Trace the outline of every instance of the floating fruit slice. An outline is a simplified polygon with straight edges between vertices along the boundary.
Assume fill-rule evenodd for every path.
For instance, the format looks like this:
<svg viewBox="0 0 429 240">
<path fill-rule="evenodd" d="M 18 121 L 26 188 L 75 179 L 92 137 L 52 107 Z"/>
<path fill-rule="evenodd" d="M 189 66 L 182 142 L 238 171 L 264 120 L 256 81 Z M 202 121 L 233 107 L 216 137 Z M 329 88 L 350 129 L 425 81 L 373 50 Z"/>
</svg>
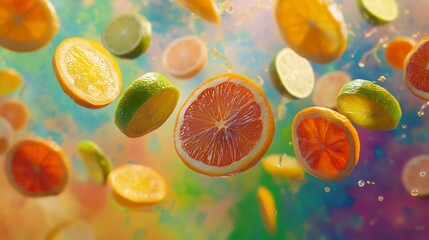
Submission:
<svg viewBox="0 0 429 240">
<path fill-rule="evenodd" d="M 325 180 L 338 180 L 347 177 L 358 162 L 360 150 L 360 144 L 357 132 L 348 119 L 344 116 L 328 108 L 316 107 L 311 107 L 302 110 L 295 116 L 292 126 L 293 131 L 292 135 L 294 150 L 297 158 L 303 168 L 310 174 L 318 178 Z"/>
<path fill-rule="evenodd" d="M 377 25 L 385 24 L 394 21 L 398 16 L 399 11 L 398 6 L 395 0 L 358 0 L 358 7 L 364 19 L 366 19 L 370 24 Z"/>
<path fill-rule="evenodd" d="M 403 69 L 405 59 L 408 54 L 414 46 L 416 42 L 412 39 L 407 37 L 398 37 L 388 42 L 386 47 L 385 50 L 385 57 L 387 61 L 388 64 L 394 68 L 401 69 Z"/>
<path fill-rule="evenodd" d="M 121 92 L 122 86 L 122 78 L 120 70 L 117 64 L 113 58 L 102 46 L 95 42 L 88 40 L 74 37 L 63 40 L 57 47 L 53 56 L 53 66 L 56 77 L 64 92 L 68 95 L 78 104 L 84 107 L 95 109 L 102 108 L 109 104 L 117 98 Z"/>
<path fill-rule="evenodd" d="M 9 148 L 11 145 L 13 137 L 14 130 L 13 129 L 9 122 L 5 119 L 1 117 L 0 118 L 0 155 L 4 154 Z"/>
<path fill-rule="evenodd" d="M 331 108 L 331 109 L 335 108 L 336 104 L 336 99 L 343 85 L 351 81 L 350 76 L 346 72 L 340 71 L 336 71 L 327 73 L 320 77 L 316 82 L 312 97 L 312 100 L 315 105 L 322 107 Z"/>
<path fill-rule="evenodd" d="M 26 138 L 28 139 L 23 139 L 14 144 L 8 152 L 6 159 L 6 174 L 10 182 L 18 191 L 27 196 L 33 196 L 31 197 L 54 195 L 60 194 L 66 185 L 68 178 L 68 163 L 63 151 L 55 142 L 38 138 Z"/>
<path fill-rule="evenodd" d="M 7 99 L 0 101 L 0 116 L 9 121 L 9 122 L 15 131 L 23 129 L 26 126 L 29 119 L 29 114 L 27 106 L 22 102 L 18 100 L 12 99 Z"/>
<path fill-rule="evenodd" d="M 108 183 L 113 199 L 122 206 L 132 209 L 138 209 L 156 205 L 164 199 L 166 195 L 166 184 L 164 178 L 151 168 L 135 164 L 125 164 L 112 170 L 108 177 Z"/>
<path fill-rule="evenodd" d="M 406 162 L 402 170 L 402 182 L 405 188 L 411 195 L 421 197 L 429 196 L 429 155 L 424 154 L 422 155 L 418 155 L 412 158 Z"/>
<path fill-rule="evenodd" d="M 206 81 L 193 92 L 182 106 L 177 116 L 174 131 L 174 140 L 177 153 L 186 165 L 195 171 L 210 176 L 230 176 L 248 169 L 256 164 L 269 148 L 274 134 L 274 119 L 271 107 L 262 89 L 255 83 L 241 75 L 227 73 L 212 78 Z"/>
<path fill-rule="evenodd" d="M 270 66 L 270 78 L 274 86 L 280 94 L 287 97 L 304 98 L 308 97 L 312 92 L 314 87 L 315 77 L 313 69 L 310 63 L 304 58 L 295 53 L 292 49 L 286 48 L 278 53 L 274 58 Z"/>
<path fill-rule="evenodd" d="M 276 21 L 280 32 L 287 45 L 297 53 L 308 60 L 320 63 L 327 63 L 337 59 L 342 55 L 346 48 L 347 42 L 347 30 L 342 13 L 335 2 L 327 0 L 277 0 L 274 8 Z"/>
<path fill-rule="evenodd" d="M 75 239 L 84 240 L 95 240 L 97 239 L 95 234 L 93 230 L 87 223 L 80 221 L 67 221 L 61 223 L 56 226 L 49 232 L 47 238 L 46 236 L 46 240 L 77 240 Z"/>
<path fill-rule="evenodd" d="M 220 13 L 215 0 L 203 0 L 205 1 L 197 0 L 176 0 L 177 3 L 182 6 L 186 8 L 191 12 L 203 19 L 216 24 L 220 24 L 221 20 Z"/>
<path fill-rule="evenodd" d="M 180 93 L 179 89 L 172 84 L 166 77 L 158 73 L 151 72 L 145 74 L 133 82 L 125 91 L 119 101 L 115 111 L 115 123 L 122 132 L 127 136 L 133 138 L 140 137 L 160 127 L 168 118 L 176 107 Z"/>
<path fill-rule="evenodd" d="M 267 188 L 263 186 L 259 186 L 257 190 L 257 193 L 259 205 L 259 209 L 264 221 L 265 226 L 270 235 L 274 235 L 276 231 L 277 221 L 277 212 L 273 195 L 272 194 Z"/>
<path fill-rule="evenodd" d="M 379 130 L 386 131 L 396 128 L 402 116 L 402 112 L 399 103 L 394 96 L 382 87 L 370 81 L 358 79 L 344 85 L 337 98 L 336 106 L 338 111 L 343 114 L 354 123 L 362 127 L 373 130 Z"/>
<path fill-rule="evenodd" d="M 104 184 L 106 182 L 108 175 L 112 169 L 112 165 L 110 160 L 104 153 L 98 145 L 91 141 L 82 141 L 78 143 L 78 151 L 85 165 L 92 180 L 100 184 Z"/>
<path fill-rule="evenodd" d="M 406 85 L 412 94 L 423 100 L 429 101 L 429 70 L 427 67 L 429 63 L 429 59 L 427 56 L 429 53 L 429 36 L 426 36 L 418 41 L 417 43 L 408 54 L 404 62 L 403 78 Z"/>
<path fill-rule="evenodd" d="M 151 24 L 144 16 L 133 14 L 122 14 L 113 18 L 107 25 L 101 37 L 103 46 L 112 54 L 119 57 L 131 59 L 135 58 L 144 53 L 148 48 L 151 42 L 151 37 L 152 33 Z"/>
<path fill-rule="evenodd" d="M 199 37 L 193 36 L 188 36 L 177 39 L 168 45 L 163 54 L 162 62 L 168 73 L 175 77 L 184 79 L 193 77 L 200 72 L 205 65 L 207 60 L 207 50 L 206 45 Z"/>
<path fill-rule="evenodd" d="M 278 176 L 297 181 L 303 180 L 305 176 L 303 168 L 301 167 L 296 158 L 288 156 L 285 154 L 271 154 L 261 160 L 262 165 L 267 172 L 274 176 Z"/>
<path fill-rule="evenodd" d="M 49 0 L 22 0 L 6 1 L 2 0 L 0 6 L 0 45 L 12 51 L 21 52 L 27 52 L 34 51 L 46 45 L 54 37 L 58 30 L 59 26 L 59 21 L 54 8 Z"/>
<path fill-rule="evenodd" d="M 15 69 L 11 68 L 0 69 L 0 96 L 5 96 L 10 94 L 17 90 L 22 83 L 23 81 L 22 77 Z"/>
</svg>

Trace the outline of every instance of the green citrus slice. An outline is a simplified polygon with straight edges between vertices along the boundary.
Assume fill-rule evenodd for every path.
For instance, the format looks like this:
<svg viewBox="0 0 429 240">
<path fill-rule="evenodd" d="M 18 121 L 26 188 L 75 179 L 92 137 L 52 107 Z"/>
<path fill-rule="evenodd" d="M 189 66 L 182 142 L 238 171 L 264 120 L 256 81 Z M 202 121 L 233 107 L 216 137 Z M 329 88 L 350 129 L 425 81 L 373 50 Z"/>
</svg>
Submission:
<svg viewBox="0 0 429 240">
<path fill-rule="evenodd" d="M 150 44 L 152 31 L 151 28 L 151 24 L 144 16 L 133 14 L 122 14 L 113 18 L 107 25 L 101 37 L 103 46 L 112 54 L 119 57 L 131 59 L 135 58 L 144 53 L 148 48 Z"/>
<path fill-rule="evenodd" d="M 100 184 L 106 183 L 107 177 L 109 173 L 110 173 L 112 169 L 112 165 L 110 160 L 104 153 L 98 145 L 94 142 L 85 140 L 78 143 L 78 151 L 85 165 L 92 180 Z"/>
<path fill-rule="evenodd" d="M 394 21 L 398 16 L 399 11 L 398 6 L 395 0 L 358 0 L 358 6 L 360 11 L 363 17 L 371 24 L 375 25 L 379 25 Z"/>
<path fill-rule="evenodd" d="M 163 75 L 158 73 L 151 72 L 145 74 L 133 82 L 125 91 L 119 101 L 115 111 L 115 122 L 119 129 L 127 136 L 133 138 L 142 136 L 158 128 L 166 121 L 173 111 L 177 104 L 180 93 L 179 89 L 175 86 Z"/>
<path fill-rule="evenodd" d="M 399 103 L 394 96 L 382 87 L 370 81 L 358 79 L 345 84 L 341 90 L 337 98 L 336 103 L 337 110 L 356 124 L 362 127 L 373 130 L 392 130 L 397 126 L 402 116 L 402 112 Z"/>
</svg>

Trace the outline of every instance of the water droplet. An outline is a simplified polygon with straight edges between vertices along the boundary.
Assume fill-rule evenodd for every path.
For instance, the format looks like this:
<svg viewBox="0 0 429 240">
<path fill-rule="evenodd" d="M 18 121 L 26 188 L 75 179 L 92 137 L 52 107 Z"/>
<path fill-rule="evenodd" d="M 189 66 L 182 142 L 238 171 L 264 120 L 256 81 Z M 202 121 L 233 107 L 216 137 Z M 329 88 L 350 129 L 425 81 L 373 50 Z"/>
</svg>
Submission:
<svg viewBox="0 0 429 240">
<path fill-rule="evenodd" d="M 354 56 L 354 53 L 351 53 L 350 56 L 352 58 L 354 58 L 355 54 Z"/>
<path fill-rule="evenodd" d="M 426 171 L 421 171 L 419 175 L 421 176 L 419 177 L 426 177 L 427 174 Z"/>
<path fill-rule="evenodd" d="M 365 64 L 363 62 L 359 62 L 358 66 L 359 64 L 359 68 L 360 66 L 361 68 L 365 67 Z"/>
<path fill-rule="evenodd" d="M 402 128 L 405 129 L 407 128 L 407 125 L 406 124 L 402 124 Z"/>
<path fill-rule="evenodd" d="M 325 189 L 325 192 L 329 193 L 327 192 L 330 192 L 330 188 L 329 187 L 325 187 L 324 191 Z"/>
<path fill-rule="evenodd" d="M 371 184 L 371 182 L 367 180 L 366 182 L 367 184 Z"/>
<path fill-rule="evenodd" d="M 270 70 L 267 68 L 265 68 L 264 71 L 267 72 Z"/>
<path fill-rule="evenodd" d="M 228 14 L 232 14 L 234 11 L 232 6 L 229 6 L 226 10 L 226 11 Z"/>
<path fill-rule="evenodd" d="M 373 182 L 371 182 L 372 185 L 376 185 L 375 184 L 374 180 Z"/>
<path fill-rule="evenodd" d="M 363 180 L 359 180 L 358 183 L 359 188 L 360 187 L 364 187 L 365 185 L 365 181 Z"/>
<path fill-rule="evenodd" d="M 406 133 L 402 134 L 401 133 L 400 138 L 406 138 L 406 134 L 404 134 Z"/>
<path fill-rule="evenodd" d="M 419 117 L 423 117 L 424 115 L 424 111 L 420 111 L 417 113 Z"/>
<path fill-rule="evenodd" d="M 292 142 L 291 141 L 287 144 L 292 145 Z"/>
<path fill-rule="evenodd" d="M 378 81 L 383 82 L 386 80 L 386 77 L 382 75 L 381 77 L 380 75 L 377 79 Z"/>
<path fill-rule="evenodd" d="M 274 216 L 277 216 L 278 212 L 275 210 L 273 213 Z"/>
<path fill-rule="evenodd" d="M 384 200 L 384 197 L 382 196 L 378 196 L 378 201 L 380 201 L 380 202 Z"/>
<path fill-rule="evenodd" d="M 413 197 L 414 195 L 414 197 L 418 195 L 418 189 L 414 188 L 410 191 L 410 192 Z"/>
<path fill-rule="evenodd" d="M 412 34 L 412 38 L 417 38 L 419 36 L 416 34 Z"/>
</svg>

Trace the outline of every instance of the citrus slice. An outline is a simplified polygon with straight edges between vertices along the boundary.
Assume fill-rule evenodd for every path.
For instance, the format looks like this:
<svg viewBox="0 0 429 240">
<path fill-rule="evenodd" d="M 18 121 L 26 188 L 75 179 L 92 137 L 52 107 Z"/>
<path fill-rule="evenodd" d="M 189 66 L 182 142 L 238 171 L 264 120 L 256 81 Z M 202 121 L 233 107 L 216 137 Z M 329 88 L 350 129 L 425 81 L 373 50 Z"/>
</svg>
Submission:
<svg viewBox="0 0 429 240">
<path fill-rule="evenodd" d="M 172 84 L 166 77 L 161 74 L 153 72 L 145 74 L 133 82 L 125 91 L 119 101 L 115 111 L 115 123 L 120 130 L 127 136 L 133 138 L 142 136 L 160 127 L 168 118 L 174 110 L 178 101 L 180 93 L 179 89 Z"/>
<path fill-rule="evenodd" d="M 398 6 L 395 0 L 358 0 L 358 7 L 364 19 L 368 21 L 370 24 L 377 25 L 385 24 L 394 21 L 398 17 L 399 11 Z"/>
<path fill-rule="evenodd" d="M 310 174 L 318 178 L 325 180 L 338 180 L 347 177 L 358 162 L 360 151 L 360 144 L 357 132 L 351 123 L 346 117 L 339 113 L 330 109 L 321 107 L 309 107 L 298 112 L 293 121 L 292 127 L 293 131 L 292 136 L 294 151 L 298 160 L 303 168 Z"/>
<path fill-rule="evenodd" d="M 100 184 L 105 184 L 108 175 L 112 169 L 112 165 L 110 160 L 104 153 L 98 145 L 91 141 L 82 141 L 78 143 L 78 151 L 85 165 L 92 180 Z"/>
<path fill-rule="evenodd" d="M 27 52 L 34 51 L 46 45 L 54 37 L 58 30 L 59 26 L 59 21 L 54 8 L 49 0 L 15 0 L 13 1 L 1 1 L 0 8 L 0 45 L 12 51 L 21 52 Z"/>
<path fill-rule="evenodd" d="M 345 84 L 341 90 L 337 98 L 336 105 L 337 110 L 348 118 L 354 123 L 362 127 L 373 130 L 387 131 L 396 128 L 402 116 L 402 112 L 399 103 L 392 94 L 382 87 L 370 81 L 358 79 Z"/>
<path fill-rule="evenodd" d="M 423 155 L 418 155 L 412 158 L 406 162 L 402 170 L 402 182 L 405 188 L 411 195 L 416 196 L 422 197 L 429 196 L 429 155 L 425 154 L 421 154 Z"/>
<path fill-rule="evenodd" d="M 267 156 L 261 160 L 262 166 L 267 172 L 273 176 L 278 176 L 297 181 L 303 180 L 305 176 L 303 168 L 301 167 L 296 158 L 289 156 L 285 154 L 272 154 Z"/>
<path fill-rule="evenodd" d="M 197 16 L 203 19 L 216 24 L 220 24 L 221 20 L 220 13 L 217 5 L 215 0 L 203 0 L 205 1 L 197 0 L 176 0 L 177 3 L 182 6 L 186 8 L 191 12 Z"/>
<path fill-rule="evenodd" d="M 13 129 L 9 122 L 5 119 L 1 117 L 0 118 L 0 155 L 4 154 L 9 148 L 11 146 L 13 137 Z"/>
<path fill-rule="evenodd" d="M 168 73 L 175 77 L 184 79 L 193 77 L 200 72 L 205 65 L 207 60 L 207 50 L 206 45 L 199 37 L 193 36 L 186 36 L 181 38 L 177 39 L 169 44 L 165 50 L 162 57 L 162 62 Z"/>
<path fill-rule="evenodd" d="M 9 122 L 15 131 L 23 129 L 26 126 L 29 119 L 29 112 L 27 106 L 22 102 L 18 100 L 12 99 L 6 99 L 1 101 L 0 102 L 0 117 L 2 117 L 9 121 Z"/>
<path fill-rule="evenodd" d="M 244 171 L 255 165 L 265 153 L 270 146 L 274 132 L 274 119 L 272 110 L 268 100 L 260 86 L 243 76 L 236 74 L 227 73 L 212 78 L 206 81 L 191 94 L 182 106 L 177 116 L 174 131 L 174 138 L 176 150 L 179 156 L 187 166 L 197 172 L 210 176 L 230 176 Z"/>
<path fill-rule="evenodd" d="M 388 42 L 386 47 L 385 50 L 385 57 L 387 61 L 388 64 L 394 68 L 401 69 L 403 69 L 404 65 L 404 62 L 407 55 L 411 50 L 415 44 L 415 42 L 413 39 L 406 37 L 398 37 Z"/>
<path fill-rule="evenodd" d="M 317 63 L 327 63 L 337 59 L 342 55 L 346 48 L 347 42 L 347 30 L 342 13 L 334 1 L 324 0 L 277 0 L 274 8 L 274 12 L 279 31 L 288 46 L 301 56 Z"/>
<path fill-rule="evenodd" d="M 336 103 L 336 99 L 343 85 L 351 81 L 350 75 L 345 72 L 341 71 L 336 71 L 327 73 L 320 77 L 316 82 L 312 97 L 312 100 L 315 105 L 322 107 L 331 108 L 331 109 L 335 108 Z"/>
<path fill-rule="evenodd" d="M 68 177 L 68 163 L 63 151 L 55 142 L 38 138 L 26 138 L 28 139 L 23 139 L 14 144 L 8 152 L 6 159 L 6 174 L 11 184 L 20 192 L 25 195 L 34 197 L 39 196 L 43 196 L 56 195 L 62 192 L 62 191 L 66 185 Z"/>
<path fill-rule="evenodd" d="M 0 96 L 5 96 L 10 94 L 17 90 L 22 83 L 23 82 L 23 78 L 22 77 L 15 69 L 11 68 L 0 69 Z"/>
<path fill-rule="evenodd" d="M 285 48 L 278 53 L 274 58 L 270 66 L 270 78 L 274 86 L 280 94 L 287 97 L 304 98 L 308 97 L 312 92 L 314 87 L 315 77 L 313 69 L 309 61 L 295 53 L 291 48 Z"/>
<path fill-rule="evenodd" d="M 101 108 L 109 104 L 118 97 L 122 89 L 122 78 L 120 70 L 117 64 L 109 52 L 105 50 L 102 46 L 95 42 L 77 37 L 74 37 L 63 40 L 57 47 L 53 56 L 53 67 L 56 77 L 64 92 L 68 95 L 78 104 L 84 107 L 95 109 Z"/>
<path fill-rule="evenodd" d="M 101 38 L 103 46 L 112 54 L 119 57 L 131 59 L 135 58 L 144 53 L 150 45 L 152 32 L 151 24 L 144 16 L 133 14 L 122 14 L 113 18 L 106 26 Z"/>
<path fill-rule="evenodd" d="M 97 239 L 95 234 L 92 228 L 86 223 L 82 221 L 67 221 L 59 224 L 52 229 L 51 229 L 46 238 L 46 240 L 77 240 L 75 239 L 84 240 L 95 240 Z"/>
<path fill-rule="evenodd" d="M 412 94 L 419 98 L 424 100 L 429 101 L 429 68 L 428 70 L 429 59 L 426 57 L 429 53 L 429 36 L 426 36 L 418 41 L 417 43 L 408 54 L 404 62 L 403 78 L 406 85 Z"/>
<path fill-rule="evenodd" d="M 166 194 L 166 184 L 164 179 L 161 175 L 151 168 L 135 164 L 125 164 L 112 170 L 108 177 L 108 183 L 113 199 L 122 206 L 132 209 L 138 209 L 157 204 L 165 198 Z"/>
<path fill-rule="evenodd" d="M 274 235 L 276 231 L 277 221 L 277 210 L 275 204 L 274 198 L 272 194 L 267 188 L 263 186 L 259 186 L 257 190 L 258 201 L 259 205 L 259 209 L 263 219 L 266 228 L 270 235 Z"/>
</svg>

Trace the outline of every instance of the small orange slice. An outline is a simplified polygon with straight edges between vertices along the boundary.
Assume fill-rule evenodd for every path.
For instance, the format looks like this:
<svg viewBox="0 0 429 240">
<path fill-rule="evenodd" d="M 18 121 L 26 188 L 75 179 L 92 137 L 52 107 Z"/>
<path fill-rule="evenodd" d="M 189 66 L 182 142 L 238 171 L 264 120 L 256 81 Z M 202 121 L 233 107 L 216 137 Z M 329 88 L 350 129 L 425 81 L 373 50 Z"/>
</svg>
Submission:
<svg viewBox="0 0 429 240">
<path fill-rule="evenodd" d="M 0 69 L 0 96 L 3 96 L 8 95 L 12 93 L 17 90 L 20 85 L 22 84 L 23 80 L 22 76 L 15 70 L 15 69 L 11 68 Z"/>
<path fill-rule="evenodd" d="M 237 74 L 226 73 L 212 78 L 206 81 L 191 94 L 182 106 L 177 116 L 174 131 L 174 136 L 176 151 L 186 165 L 197 172 L 210 176 L 230 176 L 241 172 L 255 165 L 266 152 L 270 146 L 274 132 L 274 119 L 272 110 L 264 92 L 258 85 L 247 78 Z"/>
<path fill-rule="evenodd" d="M 9 122 L 5 119 L 1 117 L 0 118 L 0 155 L 4 154 L 9 148 L 12 142 L 13 134 L 13 129 Z"/>
<path fill-rule="evenodd" d="M 29 119 L 29 112 L 27 106 L 22 102 L 18 100 L 12 99 L 5 99 L 7 100 L 0 101 L 0 117 L 2 117 L 9 121 L 14 130 L 19 130 L 25 127 L 26 126 Z"/>
<path fill-rule="evenodd" d="M 324 107 L 334 109 L 336 106 L 336 100 L 339 93 L 343 86 L 347 83 L 351 81 L 350 75 L 345 72 L 341 71 L 330 72 L 325 74 L 319 78 L 316 82 L 315 87 L 313 91 L 312 100 L 314 104 L 320 107 Z"/>
<path fill-rule="evenodd" d="M 388 42 L 386 47 L 385 50 L 385 57 L 388 64 L 394 68 L 401 69 L 402 69 L 404 65 L 404 61 L 407 55 L 411 50 L 415 44 L 415 42 L 413 39 L 406 37 L 398 37 Z"/>
<path fill-rule="evenodd" d="M 215 0 L 176 0 L 177 3 L 182 6 L 186 8 L 191 12 L 200 17 L 203 19 L 216 24 L 220 24 L 221 20 L 220 13 Z"/>
<path fill-rule="evenodd" d="M 357 132 L 349 120 L 343 115 L 337 112 L 327 108 L 317 107 L 310 107 L 300 111 L 294 118 L 292 126 L 293 132 L 292 136 L 295 154 L 302 167 L 310 174 L 318 178 L 325 180 L 338 180 L 344 178 L 349 175 L 359 160 L 360 144 Z"/>
<path fill-rule="evenodd" d="M 413 95 L 414 95 L 421 99 L 428 101 L 429 99 L 429 71 L 428 67 L 429 61 L 429 36 L 426 36 L 418 41 L 416 45 L 410 51 L 404 61 L 403 78 L 406 85 Z"/>
<path fill-rule="evenodd" d="M 62 192 L 68 180 L 68 163 L 63 151 L 55 142 L 38 138 L 26 138 L 28 139 L 23 139 L 14 144 L 7 154 L 6 163 L 6 173 L 9 181 L 18 191 L 27 196 L 35 197 L 40 196 L 56 195 Z"/>
<path fill-rule="evenodd" d="M 402 172 L 402 181 L 405 188 L 412 196 L 416 196 L 421 197 L 429 196 L 429 154 L 423 154 L 414 157 L 407 161 L 404 166 Z"/>
<path fill-rule="evenodd" d="M 59 21 L 54 8 L 49 0 L 0 0 L 0 45 L 10 50 L 18 52 L 27 52 L 34 51 L 46 45 L 54 37 L 58 30 L 59 26 Z"/>
<path fill-rule="evenodd" d="M 53 56 L 53 68 L 58 81 L 64 92 L 68 95 L 78 104 L 84 107 L 95 109 L 105 107 L 117 98 L 121 92 L 122 88 L 122 78 L 120 70 L 116 62 L 109 52 L 103 48 L 100 44 L 92 41 L 75 37 L 63 40 L 57 47 Z"/>
<path fill-rule="evenodd" d="M 259 209 L 264 221 L 265 225 L 266 228 L 270 235 L 274 235 L 276 231 L 277 225 L 277 210 L 275 204 L 274 198 L 272 194 L 266 187 L 262 186 L 260 186 L 257 190 L 258 199 L 259 205 Z"/>
<path fill-rule="evenodd" d="M 194 76 L 200 72 L 205 65 L 207 60 L 207 50 L 206 45 L 199 37 L 193 36 L 187 36 L 178 39 L 169 44 L 163 53 L 162 62 L 164 66 L 171 75 L 180 78 L 185 79 L 190 78 Z"/>
</svg>

